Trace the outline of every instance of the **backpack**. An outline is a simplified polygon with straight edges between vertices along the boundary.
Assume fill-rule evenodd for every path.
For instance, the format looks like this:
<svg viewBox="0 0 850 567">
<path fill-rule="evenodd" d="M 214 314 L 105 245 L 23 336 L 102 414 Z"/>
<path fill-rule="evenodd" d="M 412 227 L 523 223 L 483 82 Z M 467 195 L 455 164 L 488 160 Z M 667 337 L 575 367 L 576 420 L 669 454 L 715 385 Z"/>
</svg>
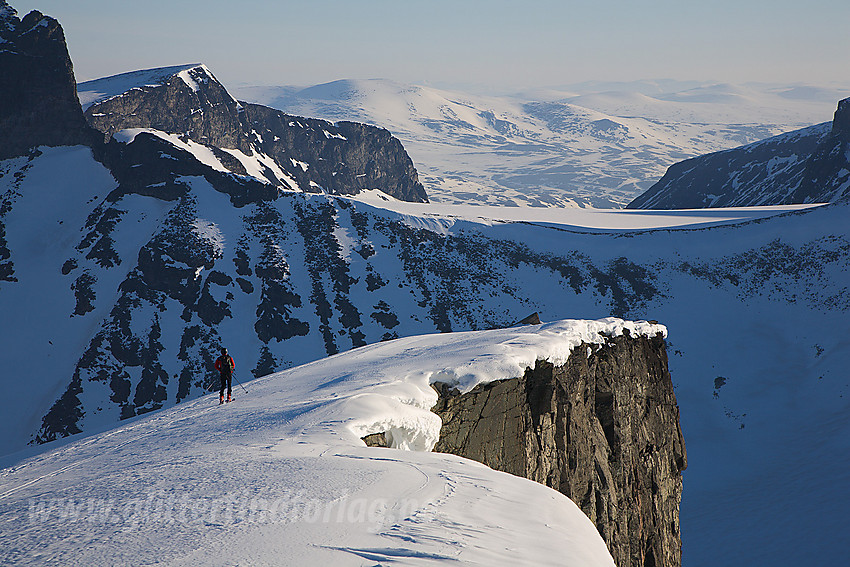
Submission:
<svg viewBox="0 0 850 567">
<path fill-rule="evenodd" d="M 234 362 L 231 356 L 228 353 L 228 355 L 220 357 L 222 362 L 221 367 L 223 373 L 228 374 L 232 374 L 235 366 Z"/>
</svg>

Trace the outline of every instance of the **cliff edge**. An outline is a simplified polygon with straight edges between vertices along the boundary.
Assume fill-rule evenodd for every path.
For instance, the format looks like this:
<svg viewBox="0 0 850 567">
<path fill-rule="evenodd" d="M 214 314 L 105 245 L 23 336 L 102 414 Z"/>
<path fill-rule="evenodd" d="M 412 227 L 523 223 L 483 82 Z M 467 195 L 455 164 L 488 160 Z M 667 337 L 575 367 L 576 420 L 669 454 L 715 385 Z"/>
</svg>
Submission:
<svg viewBox="0 0 850 567">
<path fill-rule="evenodd" d="M 566 363 L 558 366 L 541 359 L 521 377 L 482 384 L 463 394 L 446 384 L 435 384 L 440 399 L 433 409 L 444 421 L 435 451 L 451 453 L 482 462 L 490 467 L 540 482 L 570 497 L 594 523 L 619 567 L 677 566 L 681 564 L 681 540 L 679 532 L 679 506 L 682 490 L 682 473 L 687 463 L 684 442 L 679 424 L 679 412 L 668 368 L 665 341 L 660 334 L 654 337 L 630 335 L 627 329 L 623 335 L 608 338 L 604 344 L 583 344 L 573 350 Z"/>
</svg>

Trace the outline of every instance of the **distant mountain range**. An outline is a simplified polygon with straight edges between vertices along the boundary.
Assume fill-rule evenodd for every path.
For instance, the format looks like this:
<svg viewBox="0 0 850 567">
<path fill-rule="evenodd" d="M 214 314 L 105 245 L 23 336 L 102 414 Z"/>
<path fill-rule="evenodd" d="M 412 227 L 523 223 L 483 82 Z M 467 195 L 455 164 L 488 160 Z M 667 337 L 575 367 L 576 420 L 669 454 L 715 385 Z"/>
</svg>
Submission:
<svg viewBox="0 0 850 567">
<path fill-rule="evenodd" d="M 839 88 L 738 85 L 666 81 L 622 83 L 589 83 L 558 90 L 539 90 L 513 95 L 479 95 L 382 80 L 343 80 L 307 88 L 247 86 L 233 88 L 234 96 L 297 114 L 333 120 L 354 120 L 386 127 L 398 137 L 411 155 L 430 198 L 435 202 L 506 205 L 623 207 L 658 181 L 668 166 L 687 158 L 739 146 L 826 120 L 834 109 L 835 101 L 850 92 Z"/>
</svg>

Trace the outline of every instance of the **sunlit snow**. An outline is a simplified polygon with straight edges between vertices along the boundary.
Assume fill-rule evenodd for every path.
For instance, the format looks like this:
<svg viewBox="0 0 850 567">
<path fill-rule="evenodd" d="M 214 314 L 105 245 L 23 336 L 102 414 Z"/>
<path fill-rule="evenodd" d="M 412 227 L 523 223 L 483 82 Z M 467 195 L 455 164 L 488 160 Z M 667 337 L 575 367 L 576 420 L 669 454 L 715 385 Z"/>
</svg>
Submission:
<svg viewBox="0 0 850 567">
<path fill-rule="evenodd" d="M 458 457 L 427 452 L 440 428 L 440 418 L 427 410 L 437 397 L 428 384 L 435 379 L 450 379 L 466 389 L 479 382 L 518 376 L 540 356 L 561 362 L 580 341 L 602 342 L 601 334 L 665 332 L 661 326 L 610 319 L 602 321 L 564 321 L 536 327 L 412 337 L 365 347 L 250 382 L 237 389 L 237 400 L 220 408 L 213 394 L 84 438 L 57 443 L 44 454 L 32 449 L 0 459 L 5 468 L 0 479 L 0 530 L 7 545 L 4 560 L 20 565 L 40 565 L 44 563 L 134 565 L 156 562 L 172 565 L 362 565 L 364 561 L 418 566 L 424 562 L 458 562 L 465 565 L 521 565 L 614 566 L 610 556 L 594 525 L 569 498 L 544 486 Z M 398 447 L 424 450 L 420 453 L 365 447 L 359 436 L 378 429 L 389 432 Z"/>
<path fill-rule="evenodd" d="M 511 222 L 531 223 L 537 225 L 579 230 L 625 231 L 671 228 L 690 228 L 739 223 L 819 206 L 815 204 L 676 210 L 642 210 L 575 208 L 549 208 L 520 206 L 510 207 L 469 204 L 465 205 L 437 203 L 415 203 L 400 201 L 377 190 L 363 192 L 350 198 L 379 208 L 420 218 L 465 220 L 487 224 Z"/>
</svg>

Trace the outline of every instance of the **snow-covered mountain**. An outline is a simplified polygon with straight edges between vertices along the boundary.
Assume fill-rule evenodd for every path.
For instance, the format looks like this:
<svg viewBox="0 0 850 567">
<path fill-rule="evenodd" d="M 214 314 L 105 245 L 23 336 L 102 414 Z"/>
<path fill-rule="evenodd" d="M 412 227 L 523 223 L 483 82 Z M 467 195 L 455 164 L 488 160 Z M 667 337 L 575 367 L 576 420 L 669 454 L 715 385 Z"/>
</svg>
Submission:
<svg viewBox="0 0 850 567">
<path fill-rule="evenodd" d="M 698 157 L 673 165 L 659 182 L 629 204 L 628 208 L 661 209 L 771 205 L 782 204 L 831 202 L 850 196 L 850 97 L 839 102 L 833 121 L 784 134 L 738 148 Z"/>
<path fill-rule="evenodd" d="M 42 149 L 40 156 L 3 161 L 4 237 L 14 275 L 0 283 L 5 366 L 3 410 L 7 449 L 19 448 L 36 434 L 43 440 L 111 426 L 119 419 L 190 401 L 217 386 L 210 362 L 222 343 L 234 353 L 240 380 L 395 336 L 506 325 L 535 310 L 546 318 L 622 316 L 663 321 L 670 330 L 671 365 L 690 454 L 682 508 L 684 564 L 747 564 L 766 555 L 774 565 L 793 564 L 816 553 L 829 558 L 840 535 L 813 518 L 838 517 L 848 502 L 829 488 L 845 481 L 844 439 L 848 439 L 846 366 L 850 363 L 846 342 L 850 253 L 844 204 L 796 212 L 726 227 L 649 230 L 585 230 L 549 223 L 470 220 L 444 215 L 411 216 L 346 199 L 287 192 L 269 200 L 259 183 L 242 195 L 230 193 L 230 178 L 213 174 L 178 176 L 186 191 L 173 200 L 168 193 L 113 193 L 117 183 L 86 147 Z M 136 136 L 127 146 L 150 144 L 158 163 L 174 167 L 191 158 L 161 138 Z M 814 487 L 804 494 L 791 489 L 790 482 Z M 798 522 L 777 522 L 789 508 Z M 812 459 L 830 461 L 830 467 L 812 467 Z M 800 538 L 818 542 L 817 549 L 800 544 Z M 715 549 L 718 536 L 727 542 L 723 550 Z"/>
<path fill-rule="evenodd" d="M 663 322 L 669 330 L 670 363 L 689 452 L 681 517 L 684 566 L 834 563 L 842 559 L 848 476 L 850 329 L 850 243 L 845 202 L 814 208 L 747 211 L 637 211 L 557 217 L 517 208 L 508 213 L 467 206 L 420 211 L 373 191 L 352 198 L 284 190 L 272 179 L 235 173 L 210 146 L 181 134 L 138 124 L 86 145 L 58 146 L 53 138 L 23 155 L 0 161 L 0 342 L 4 364 L 0 419 L 4 432 L 2 534 L 15 533 L 12 562 L 40 562 L 28 549 L 62 560 L 65 544 L 88 549 L 93 562 L 134 562 L 153 538 L 169 545 L 176 564 L 211 563 L 234 552 L 229 540 L 218 519 L 174 532 L 175 524 L 134 532 L 141 520 L 119 528 L 88 525 L 21 520 L 21 507 L 41 501 L 102 504 L 101 495 L 144 507 L 139 485 L 205 505 L 206 491 L 229 498 L 228 480 L 264 497 L 263 486 L 304 487 L 307 498 L 349 490 L 360 498 L 378 497 L 384 478 L 395 501 L 424 487 L 430 503 L 456 488 L 448 516 L 422 515 L 398 531 L 397 547 L 340 528 L 340 544 L 369 562 L 439 560 L 427 539 L 456 526 L 445 546 L 471 547 L 481 563 L 496 563 L 491 546 L 552 557 L 547 537 L 534 546 L 515 542 L 544 523 L 564 527 L 576 518 L 561 503 L 528 513 L 527 502 L 543 498 L 539 489 L 462 462 L 415 451 L 363 459 L 365 448 L 327 449 L 333 426 L 316 442 L 291 429 L 323 413 L 317 403 L 344 389 L 326 362 L 259 382 L 249 407 L 210 408 L 204 395 L 218 385 L 210 365 L 221 344 L 233 352 L 242 382 L 359 346 L 425 333 L 486 329 L 509 325 L 536 310 L 547 320 L 617 316 Z M 274 541 L 274 549 L 257 545 L 258 562 L 292 547 L 276 527 L 245 532 L 247 542 Z M 314 542 L 325 531 L 302 526 L 289 533 Z M 108 429 L 101 437 L 63 438 L 80 431 L 86 435 Z M 207 417 L 219 409 L 233 412 L 219 421 Z M 231 449 L 223 468 L 212 459 Z M 53 440 L 55 445 L 25 447 L 28 442 Z M 483 529 L 480 518 L 498 518 Z"/>
<path fill-rule="evenodd" d="M 384 129 L 357 123 L 340 121 L 334 124 L 321 120 L 293 116 L 259 105 L 238 102 L 203 64 L 195 64 L 131 72 L 79 84 L 78 90 L 88 123 L 103 134 L 107 143 L 121 131 L 147 129 L 179 136 L 183 148 L 200 156 L 205 163 L 218 170 L 250 177 L 288 191 L 294 190 L 349 195 L 365 190 L 379 189 L 402 200 L 427 201 L 427 197 L 411 161 L 401 144 Z"/>
<path fill-rule="evenodd" d="M 234 87 L 235 96 L 296 114 L 335 120 L 355 120 L 385 127 L 401 140 L 413 159 L 432 202 L 503 205 L 622 207 L 662 178 L 667 167 L 686 158 L 735 147 L 826 120 L 844 89 L 782 88 L 764 85 L 675 84 L 671 83 L 585 84 L 562 90 L 533 91 L 509 96 L 487 96 L 398 83 L 387 80 L 343 80 L 301 89 L 293 87 Z"/>
</svg>

